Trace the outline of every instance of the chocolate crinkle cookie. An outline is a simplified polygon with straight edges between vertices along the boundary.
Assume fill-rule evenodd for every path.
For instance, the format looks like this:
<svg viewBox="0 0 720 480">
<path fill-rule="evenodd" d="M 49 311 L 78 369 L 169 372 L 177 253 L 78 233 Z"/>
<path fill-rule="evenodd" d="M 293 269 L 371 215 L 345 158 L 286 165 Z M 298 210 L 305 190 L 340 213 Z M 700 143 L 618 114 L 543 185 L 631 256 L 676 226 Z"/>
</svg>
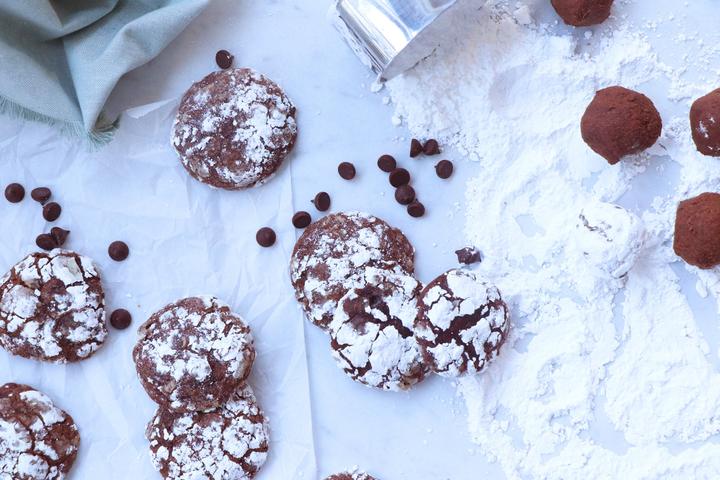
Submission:
<svg viewBox="0 0 720 480">
<path fill-rule="evenodd" d="M 447 377 L 455 377 L 479 372 L 497 355 L 507 336 L 509 327 L 508 309 L 497 289 L 472 271 L 455 269 L 444 273 L 426 286 L 420 296 L 420 312 L 415 325 L 415 333 L 426 361 L 434 372 Z"/>
<path fill-rule="evenodd" d="M 77 455 L 80 442 L 80 436 L 74 420 L 67 413 L 56 407 L 46 395 L 28 386 L 12 383 L 8 383 L 0 387 L 0 478 L 10 480 L 63 480 L 72 467 Z"/>
<path fill-rule="evenodd" d="M 104 295 L 99 274 L 91 260 L 74 252 L 56 249 L 48 253 L 32 253 L 12 268 L 0 281 L 0 345 L 13 354 L 28 358 L 58 363 L 72 362 L 89 358 L 104 342 L 108 333 L 105 321 Z"/>
<path fill-rule="evenodd" d="M 581 130 L 582 138 L 591 149 L 604 158 L 612 165 L 617 164 L 625 156 L 639 153 L 653 146 L 660 136 L 662 129 L 662 121 L 659 113 L 650 99 L 641 93 L 618 86 L 613 86 L 598 91 L 586 110 L 581 121 Z"/>
<path fill-rule="evenodd" d="M 183 413 L 166 410 L 161 407 L 147 427 L 146 436 L 149 441 L 152 461 L 163 478 L 170 480 L 244 480 L 254 478 L 266 460 L 269 445 L 267 420 L 258 405 L 251 388 L 247 385 L 236 391 L 228 402 L 215 410 Z"/>
<path fill-rule="evenodd" d="M 227 305 L 210 296 L 185 298 L 169 305 L 152 315 L 139 329 L 139 338 L 133 352 L 137 373 L 147 393 L 155 402 L 168 409 L 185 412 L 212 409 L 226 402 L 249 375 L 255 356 L 253 339 L 249 328 L 241 318 L 233 313 Z"/>
<path fill-rule="evenodd" d="M 374 477 L 364 472 L 354 469 L 355 470 L 334 474 L 329 476 L 324 479 L 326 480 L 379 480 Z"/>
<path fill-rule="evenodd" d="M 191 86 L 182 99 L 173 127 L 172 143 L 187 171 L 198 180 L 215 187 L 232 190 L 254 187 L 267 181 L 273 176 L 293 147 L 297 136 L 296 109 L 280 87 L 268 78 L 250 69 L 243 68 L 215 71 Z"/>
<path fill-rule="evenodd" d="M 423 362 L 421 352 L 413 331 L 413 325 L 418 313 L 418 298 L 421 288 L 420 284 L 411 276 L 371 267 L 364 270 L 364 286 L 352 289 L 340 300 L 333 319 L 329 327 L 333 355 L 341 369 L 354 380 L 374 388 L 394 391 L 405 390 L 424 379 L 427 369 Z"/>
<path fill-rule="evenodd" d="M 291 280 L 297 297 L 310 321 L 323 329 L 327 329 L 339 301 L 349 290 L 363 285 L 365 267 L 376 267 L 410 275 L 414 272 L 414 249 L 403 233 L 380 219 L 364 213 L 349 212 L 329 215 L 309 226 L 298 240 L 293 251 L 290 268 Z"/>
</svg>

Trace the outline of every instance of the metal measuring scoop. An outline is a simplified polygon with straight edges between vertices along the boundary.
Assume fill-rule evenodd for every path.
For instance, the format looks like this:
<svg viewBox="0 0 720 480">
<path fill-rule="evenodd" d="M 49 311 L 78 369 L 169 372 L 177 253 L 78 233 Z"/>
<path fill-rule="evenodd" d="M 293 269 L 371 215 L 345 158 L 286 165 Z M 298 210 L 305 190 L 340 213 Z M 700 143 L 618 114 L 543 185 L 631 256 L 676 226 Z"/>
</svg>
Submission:
<svg viewBox="0 0 720 480">
<path fill-rule="evenodd" d="M 447 12 L 460 0 L 336 0 L 330 12 L 333 23 L 359 58 L 378 75 L 378 81 L 385 81 L 411 68 L 428 55 L 440 44 L 443 36 L 449 32 L 447 22 L 442 21 L 448 17 Z"/>
</svg>

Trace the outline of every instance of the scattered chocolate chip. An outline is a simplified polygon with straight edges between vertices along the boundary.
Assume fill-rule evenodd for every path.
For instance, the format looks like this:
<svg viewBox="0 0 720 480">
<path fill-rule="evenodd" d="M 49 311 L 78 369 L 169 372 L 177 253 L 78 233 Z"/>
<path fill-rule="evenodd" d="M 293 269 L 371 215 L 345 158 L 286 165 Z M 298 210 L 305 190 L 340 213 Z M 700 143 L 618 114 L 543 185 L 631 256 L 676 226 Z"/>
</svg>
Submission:
<svg viewBox="0 0 720 480">
<path fill-rule="evenodd" d="M 311 217 L 309 213 L 305 211 L 300 211 L 295 213 L 292 218 L 292 222 L 295 227 L 300 229 L 305 228 L 310 225 L 311 221 Z"/>
<path fill-rule="evenodd" d="M 454 166 L 452 162 L 448 160 L 441 160 L 435 167 L 436 173 L 439 178 L 444 179 L 448 179 L 452 174 L 454 170 Z"/>
<path fill-rule="evenodd" d="M 109 245 L 108 249 L 108 253 L 111 259 L 119 262 L 124 260 L 128 258 L 129 254 L 129 247 L 125 242 L 121 241 L 114 241 Z"/>
<path fill-rule="evenodd" d="M 59 247 L 63 246 L 66 241 L 70 231 L 64 229 L 59 227 L 52 227 L 50 233 L 50 235 L 55 239 L 56 243 Z"/>
<path fill-rule="evenodd" d="M 390 184 L 394 187 L 398 187 L 409 184 L 411 179 L 410 174 L 406 169 L 402 168 L 396 168 L 390 173 L 389 178 Z"/>
<path fill-rule="evenodd" d="M 219 50 L 216 54 L 215 59 L 218 66 L 222 69 L 227 69 L 231 67 L 234 59 L 234 57 L 231 53 L 226 50 Z"/>
<path fill-rule="evenodd" d="M 481 262 L 481 252 L 474 247 L 465 247 L 455 252 L 459 263 L 468 265 Z"/>
<path fill-rule="evenodd" d="M 57 240 L 50 234 L 44 233 L 36 236 L 36 245 L 40 248 L 48 251 L 58 247 Z"/>
<path fill-rule="evenodd" d="M 389 173 L 395 169 L 397 165 L 396 159 L 390 155 L 385 154 L 380 157 L 377 162 L 378 167 L 384 172 Z"/>
<path fill-rule="evenodd" d="M 319 192 L 313 200 L 315 206 L 318 211 L 323 212 L 329 210 L 331 203 L 331 199 L 328 193 L 324 192 Z"/>
<path fill-rule="evenodd" d="M 436 139 L 430 139 L 425 142 L 425 143 L 423 147 L 423 153 L 426 155 L 436 155 L 440 153 L 439 145 Z"/>
<path fill-rule="evenodd" d="M 409 204 L 407 208 L 407 211 L 410 216 L 417 218 L 424 216 L 425 212 L 425 208 L 423 204 L 416 200 Z"/>
<path fill-rule="evenodd" d="M 352 180 L 356 175 L 356 171 L 355 167 L 352 163 L 348 162 L 341 162 L 338 167 L 338 172 L 341 177 L 346 180 Z"/>
<path fill-rule="evenodd" d="M 423 151 L 423 147 L 420 141 L 414 138 L 411 140 L 410 151 L 410 157 L 412 158 L 416 157 L 422 153 Z"/>
<path fill-rule="evenodd" d="M 402 185 L 396 189 L 395 193 L 395 197 L 396 201 L 402 205 L 407 205 L 411 203 L 415 200 L 416 196 L 415 190 L 411 186 L 407 185 Z"/>
<path fill-rule="evenodd" d="M 263 227 L 258 230 L 256 234 L 256 240 L 259 245 L 266 248 L 271 246 L 275 244 L 276 239 L 276 235 L 273 229 L 267 227 Z"/>
<path fill-rule="evenodd" d="M 60 217 L 62 210 L 61 206 L 55 202 L 51 202 L 45 205 L 44 205 L 43 209 L 42 214 L 45 220 L 49 222 L 54 222 Z"/>
<path fill-rule="evenodd" d="M 21 202 L 24 198 L 25 194 L 25 189 L 21 184 L 17 183 L 10 183 L 6 188 L 4 193 L 7 200 L 12 203 L 17 203 Z"/>
<path fill-rule="evenodd" d="M 39 187 L 31 190 L 31 198 L 37 202 L 41 203 L 43 205 L 49 200 L 52 194 L 51 190 L 46 187 Z"/>
<path fill-rule="evenodd" d="M 131 315 L 127 310 L 123 309 L 117 309 L 112 312 L 110 319 L 110 323 L 114 328 L 119 330 L 123 330 L 129 327 L 131 323 L 132 319 Z"/>
</svg>

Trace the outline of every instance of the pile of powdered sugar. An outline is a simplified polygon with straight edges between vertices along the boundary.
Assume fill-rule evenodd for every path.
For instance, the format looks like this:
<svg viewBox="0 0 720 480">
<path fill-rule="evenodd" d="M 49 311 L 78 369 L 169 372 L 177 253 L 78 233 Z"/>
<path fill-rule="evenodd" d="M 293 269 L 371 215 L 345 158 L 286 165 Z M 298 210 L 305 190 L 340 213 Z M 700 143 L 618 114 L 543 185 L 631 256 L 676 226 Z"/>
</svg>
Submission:
<svg viewBox="0 0 720 480">
<path fill-rule="evenodd" d="M 687 65 L 663 64 L 645 33 L 620 15 L 603 28 L 572 35 L 534 20 L 550 3 L 531 0 L 522 4 L 497 1 L 465 12 L 460 35 L 408 73 L 387 84 L 399 119 L 418 137 L 436 136 L 477 162 L 478 175 L 467 184 L 466 236 L 486 254 L 479 270 L 499 287 L 510 308 L 513 325 L 510 339 L 495 363 L 482 374 L 461 381 L 458 386 L 466 402 L 471 436 L 486 456 L 500 463 L 508 478 L 709 478 L 720 476 L 720 446 L 712 441 L 720 429 L 720 376 L 717 370 L 717 346 L 710 343 L 690 300 L 710 295 L 720 300 L 720 278 L 717 270 L 700 271 L 677 262 L 671 247 L 675 207 L 680 199 L 720 187 L 720 162 L 694 152 L 687 117 L 687 101 L 717 87 L 683 80 Z M 683 109 L 662 109 L 664 135 L 650 151 L 611 167 L 581 141 L 579 124 L 582 113 L 597 89 L 615 84 L 643 91 L 652 82 L 663 86 L 661 103 L 673 100 Z M 665 171 L 672 181 L 667 189 L 644 193 L 648 201 L 628 202 L 633 186 Z M 708 69 L 701 77 L 713 81 L 711 63 L 703 61 L 691 69 Z M 699 60 L 716 51 L 699 43 Z M 607 205 L 621 203 L 634 213 Z"/>
</svg>

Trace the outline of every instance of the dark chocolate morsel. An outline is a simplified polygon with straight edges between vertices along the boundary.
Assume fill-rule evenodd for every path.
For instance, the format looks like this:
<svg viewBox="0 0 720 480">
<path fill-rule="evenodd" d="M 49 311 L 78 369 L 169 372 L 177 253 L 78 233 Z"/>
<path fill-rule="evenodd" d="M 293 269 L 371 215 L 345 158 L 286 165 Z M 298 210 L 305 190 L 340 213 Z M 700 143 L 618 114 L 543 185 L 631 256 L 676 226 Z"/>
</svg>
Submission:
<svg viewBox="0 0 720 480">
<path fill-rule="evenodd" d="M 226 50 L 219 50 L 216 54 L 215 59 L 218 66 L 222 69 L 227 69 L 231 67 L 234 59 L 234 57 L 231 53 Z"/>
<path fill-rule="evenodd" d="M 64 229 L 60 227 L 52 227 L 50 233 L 50 235 L 56 240 L 57 246 L 62 247 L 65 243 L 70 232 L 70 231 Z"/>
<path fill-rule="evenodd" d="M 397 164 L 396 160 L 393 156 L 385 154 L 380 157 L 377 162 L 378 167 L 384 172 L 389 173 L 393 171 L 396 168 Z"/>
<path fill-rule="evenodd" d="M 58 247 L 58 244 L 56 240 L 52 235 L 45 233 L 36 236 L 36 245 L 43 250 L 48 251 Z"/>
<path fill-rule="evenodd" d="M 131 315 L 127 310 L 123 309 L 117 309 L 112 312 L 110 319 L 110 323 L 114 328 L 119 330 L 123 330 L 129 327 L 131 323 L 132 319 Z"/>
<path fill-rule="evenodd" d="M 51 202 L 44 205 L 42 213 L 45 220 L 49 222 L 54 222 L 60 217 L 62 210 L 61 206 L 55 202 Z"/>
<path fill-rule="evenodd" d="M 435 167 L 436 173 L 439 178 L 444 179 L 448 179 L 452 174 L 454 170 L 454 166 L 452 162 L 448 160 L 441 160 Z"/>
<path fill-rule="evenodd" d="M 425 208 L 423 204 L 416 200 L 408 205 L 407 209 L 408 213 L 411 217 L 418 218 L 424 216 L 425 212 Z"/>
<path fill-rule="evenodd" d="M 51 190 L 46 187 L 39 187 L 31 190 L 31 198 L 37 202 L 41 203 L 43 205 L 49 200 L 52 194 Z"/>
<path fill-rule="evenodd" d="M 396 201 L 402 205 L 408 205 L 414 201 L 416 196 L 415 190 L 411 186 L 407 185 L 402 185 L 396 189 L 395 193 L 395 197 Z"/>
<path fill-rule="evenodd" d="M 125 242 L 121 241 L 114 241 L 109 245 L 108 249 L 108 253 L 111 259 L 119 262 L 124 260 L 128 258 L 129 254 L 129 247 Z"/>
<path fill-rule="evenodd" d="M 301 229 L 305 228 L 310 225 L 311 221 L 311 217 L 309 213 L 305 211 L 299 211 L 293 215 L 292 220 L 293 225 L 297 228 Z"/>
<path fill-rule="evenodd" d="M 25 189 L 21 184 L 17 183 L 10 183 L 6 188 L 4 193 L 6 198 L 8 202 L 14 203 L 18 203 L 22 201 L 25 195 Z"/>
<path fill-rule="evenodd" d="M 256 240 L 259 245 L 266 248 L 271 246 L 275 244 L 276 239 L 276 235 L 273 229 L 268 227 L 260 228 L 256 234 Z"/>
<path fill-rule="evenodd" d="M 425 142 L 425 143 L 423 147 L 423 153 L 426 155 L 436 155 L 440 153 L 439 145 L 436 139 L 430 139 Z"/>
<path fill-rule="evenodd" d="M 414 138 L 411 140 L 410 151 L 410 157 L 413 158 L 417 157 L 419 155 L 423 152 L 423 146 L 420 141 Z"/>
<path fill-rule="evenodd" d="M 338 165 L 338 172 L 341 177 L 346 180 L 352 180 L 356 175 L 356 171 L 355 167 L 352 163 L 348 162 L 343 162 Z"/>
<path fill-rule="evenodd" d="M 402 168 L 397 168 L 391 172 L 389 176 L 389 180 L 391 185 L 396 188 L 402 185 L 406 185 L 410 183 L 410 178 L 411 180 L 410 174 L 406 169 Z"/>
<path fill-rule="evenodd" d="M 323 212 L 328 211 L 331 205 L 331 200 L 330 195 L 326 192 L 320 192 L 313 198 L 313 203 L 318 211 Z"/>
</svg>

